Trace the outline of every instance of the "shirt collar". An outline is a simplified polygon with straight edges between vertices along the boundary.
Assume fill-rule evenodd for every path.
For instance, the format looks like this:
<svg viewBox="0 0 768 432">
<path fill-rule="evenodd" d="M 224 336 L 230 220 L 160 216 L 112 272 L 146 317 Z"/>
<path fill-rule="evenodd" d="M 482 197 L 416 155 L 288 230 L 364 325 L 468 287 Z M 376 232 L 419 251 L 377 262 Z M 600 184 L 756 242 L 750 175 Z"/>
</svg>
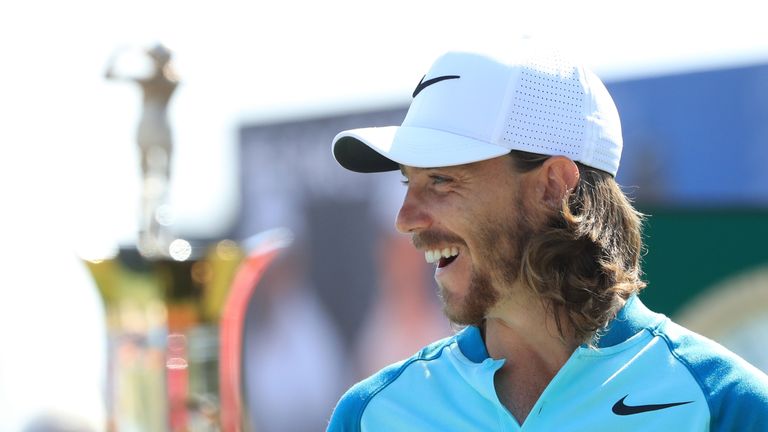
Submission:
<svg viewBox="0 0 768 432">
<path fill-rule="evenodd" d="M 664 315 L 655 313 L 648 309 L 640 300 L 636 295 L 632 295 L 627 301 L 617 315 L 600 334 L 597 343 L 597 348 L 606 348 L 620 344 L 644 329 L 654 328 L 667 318 Z"/>
<path fill-rule="evenodd" d="M 627 301 L 617 315 L 601 333 L 596 345 L 600 348 L 606 348 L 620 344 L 644 329 L 656 327 L 665 319 L 664 315 L 654 313 L 645 306 L 636 295 L 632 295 Z M 475 363 L 480 363 L 490 357 L 488 353 L 479 328 L 475 326 L 469 326 L 457 334 L 456 339 L 460 350 L 465 357 Z"/>
<path fill-rule="evenodd" d="M 460 351 L 466 358 L 475 363 L 480 363 L 489 357 L 480 329 L 476 326 L 469 326 L 457 334 L 456 338 Z"/>
</svg>

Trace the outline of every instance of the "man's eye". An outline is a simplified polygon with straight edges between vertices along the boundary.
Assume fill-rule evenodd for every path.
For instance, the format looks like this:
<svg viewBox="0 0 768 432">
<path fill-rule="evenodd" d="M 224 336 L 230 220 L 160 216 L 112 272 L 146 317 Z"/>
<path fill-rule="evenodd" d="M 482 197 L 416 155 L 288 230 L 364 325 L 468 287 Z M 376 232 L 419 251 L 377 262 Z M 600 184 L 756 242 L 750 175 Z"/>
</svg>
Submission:
<svg viewBox="0 0 768 432">
<path fill-rule="evenodd" d="M 450 182 L 450 178 L 438 175 L 430 175 L 430 180 L 431 178 L 433 185 L 444 184 Z"/>
<path fill-rule="evenodd" d="M 408 178 L 404 178 L 400 180 L 400 183 L 405 186 L 408 186 L 409 184 L 409 180 Z"/>
</svg>

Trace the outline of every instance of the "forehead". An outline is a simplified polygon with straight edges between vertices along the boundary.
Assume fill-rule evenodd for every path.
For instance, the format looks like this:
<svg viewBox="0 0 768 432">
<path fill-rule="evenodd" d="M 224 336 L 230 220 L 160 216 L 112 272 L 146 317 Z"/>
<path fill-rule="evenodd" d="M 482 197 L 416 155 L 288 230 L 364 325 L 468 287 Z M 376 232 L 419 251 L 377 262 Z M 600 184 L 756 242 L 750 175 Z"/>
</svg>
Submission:
<svg viewBox="0 0 768 432">
<path fill-rule="evenodd" d="M 497 173 L 499 168 L 509 168 L 510 165 L 506 159 L 502 157 L 470 163 L 452 166 L 422 168 L 404 165 L 399 165 L 400 172 L 405 176 L 415 175 L 421 173 L 428 173 L 438 171 L 448 174 L 456 175 L 483 174 Z"/>
</svg>

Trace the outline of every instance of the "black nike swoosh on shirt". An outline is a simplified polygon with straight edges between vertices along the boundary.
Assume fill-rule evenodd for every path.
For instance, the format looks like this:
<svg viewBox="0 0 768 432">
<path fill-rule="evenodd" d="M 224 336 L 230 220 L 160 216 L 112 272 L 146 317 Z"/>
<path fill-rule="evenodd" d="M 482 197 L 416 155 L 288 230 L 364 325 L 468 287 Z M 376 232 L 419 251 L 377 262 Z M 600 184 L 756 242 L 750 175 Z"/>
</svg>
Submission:
<svg viewBox="0 0 768 432">
<path fill-rule="evenodd" d="M 628 395 L 626 395 L 613 405 L 612 410 L 614 414 L 624 416 L 665 409 L 691 403 L 694 401 L 679 402 L 660 404 L 654 404 L 630 406 L 626 405 L 624 402 Z"/>
<path fill-rule="evenodd" d="M 442 81 L 452 79 L 457 79 L 461 77 L 458 75 L 448 75 L 432 78 L 428 80 L 424 81 L 426 75 L 422 77 L 422 78 L 411 96 L 415 98 L 423 89 L 429 86 Z"/>
</svg>

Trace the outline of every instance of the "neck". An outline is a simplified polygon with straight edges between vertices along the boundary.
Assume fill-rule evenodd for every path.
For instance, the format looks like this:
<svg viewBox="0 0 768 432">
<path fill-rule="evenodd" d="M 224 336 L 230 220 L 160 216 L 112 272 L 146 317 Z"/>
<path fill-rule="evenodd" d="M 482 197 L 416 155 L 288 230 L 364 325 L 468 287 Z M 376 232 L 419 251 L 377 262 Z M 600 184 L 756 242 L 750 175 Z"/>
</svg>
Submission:
<svg viewBox="0 0 768 432">
<path fill-rule="evenodd" d="M 504 365 L 495 375 L 495 386 L 500 400 L 517 419 L 522 423 L 545 388 L 579 345 L 575 338 L 561 337 L 557 329 L 554 317 L 539 299 L 531 298 L 505 299 L 490 311 L 485 322 L 485 342 L 489 355 L 494 358 L 507 359 Z M 573 334 L 564 316 L 561 320 L 564 335 Z"/>
<path fill-rule="evenodd" d="M 527 353 L 544 358 L 546 366 L 558 370 L 570 356 L 573 351 L 579 346 L 579 342 L 573 337 L 566 336 L 573 333 L 566 316 L 561 316 L 560 322 L 563 328 L 564 337 L 559 334 L 553 313 L 545 307 L 539 299 L 506 299 L 495 306 L 486 317 L 485 326 L 485 341 L 489 354 L 495 358 L 505 358 L 509 359 L 523 353 Z"/>
</svg>

